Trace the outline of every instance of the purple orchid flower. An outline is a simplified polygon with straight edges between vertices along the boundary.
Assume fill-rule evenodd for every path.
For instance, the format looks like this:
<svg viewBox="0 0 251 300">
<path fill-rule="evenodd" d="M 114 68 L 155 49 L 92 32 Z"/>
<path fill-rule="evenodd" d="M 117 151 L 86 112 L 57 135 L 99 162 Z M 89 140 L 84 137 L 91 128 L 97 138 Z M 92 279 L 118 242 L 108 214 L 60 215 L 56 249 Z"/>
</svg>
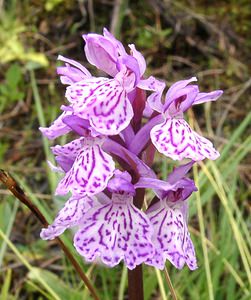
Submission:
<svg viewBox="0 0 251 300">
<path fill-rule="evenodd" d="M 176 168 L 169 176 L 167 180 L 170 184 L 176 183 L 174 188 L 167 191 L 161 191 L 161 195 L 160 201 L 148 209 L 146 213 L 154 229 L 153 242 L 155 249 L 155 253 L 152 258 L 148 259 L 147 264 L 152 265 L 160 269 L 164 269 L 166 259 L 170 261 L 176 268 L 181 269 L 186 263 L 191 270 L 193 270 L 197 268 L 195 253 L 194 248 L 187 226 L 188 206 L 187 201 L 188 197 L 197 189 L 192 180 L 184 177 L 185 175 L 190 169 L 194 162 L 191 162 L 187 164 Z"/>
<path fill-rule="evenodd" d="M 52 225 L 41 231 L 41 238 L 46 239 L 52 239 L 58 236 L 66 229 L 73 226 L 80 226 L 74 237 L 74 245 L 77 251 L 84 257 L 87 262 L 91 262 L 99 258 L 107 266 L 112 267 L 118 264 L 123 259 L 126 265 L 129 269 L 133 269 L 138 265 L 144 262 L 154 254 L 153 246 L 151 241 L 152 231 L 151 225 L 146 215 L 133 205 L 133 197 L 135 193 L 135 189 L 131 183 L 131 178 L 129 173 L 117 171 L 114 179 L 109 182 L 108 189 L 112 194 L 111 199 L 103 194 L 90 197 L 76 198 L 72 197 L 66 203 L 64 207 L 59 213 Z"/>
<path fill-rule="evenodd" d="M 112 194 L 111 198 L 102 193 L 89 197 L 72 196 L 66 203 L 55 219 L 54 223 L 41 231 L 42 239 L 53 239 L 62 233 L 68 228 L 75 226 L 80 227 L 74 238 L 74 245 L 79 253 L 84 257 L 87 262 L 91 262 L 99 258 L 106 266 L 113 267 L 123 260 L 130 270 L 142 263 L 150 264 L 163 270 L 166 258 L 178 268 L 183 268 L 185 261 L 191 269 L 196 269 L 196 260 L 193 245 L 186 226 L 187 205 L 185 201 L 196 188 L 192 180 L 184 178 L 184 174 L 191 168 L 193 162 L 175 169 L 166 182 L 153 178 L 146 178 L 134 186 L 131 182 L 131 177 L 128 173 L 116 170 L 114 178 L 109 181 L 107 188 Z M 133 205 L 133 198 L 136 188 L 145 186 L 160 189 L 157 193 L 163 197 L 160 201 L 145 213 L 141 211 Z"/>
<path fill-rule="evenodd" d="M 88 210 L 93 207 L 95 199 L 94 197 L 82 196 L 84 197 L 76 196 L 72 196 L 65 204 L 63 208 L 59 212 L 56 217 L 53 223 L 46 228 L 43 228 L 40 234 L 41 238 L 45 240 L 50 240 L 60 235 L 68 228 L 70 228 L 79 224 Z"/>
<path fill-rule="evenodd" d="M 42 239 L 52 239 L 63 233 L 68 228 L 77 226 L 78 230 L 74 237 L 74 246 L 87 262 L 100 261 L 111 268 L 123 261 L 130 270 L 143 263 L 163 269 L 167 260 L 180 270 L 185 264 L 192 270 L 197 268 L 194 247 L 188 231 L 188 197 L 197 190 L 192 179 L 185 177 L 194 163 L 205 158 L 216 159 L 219 155 L 212 143 L 192 130 L 184 118 L 184 112 L 193 105 L 217 100 L 222 93 L 221 89 L 210 93 L 200 93 L 197 85 L 191 84 L 196 78 L 179 81 L 171 86 L 167 92 L 164 104 L 161 99 L 166 84 L 152 76 L 144 80 L 146 65 L 145 59 L 133 44 L 129 45 L 129 54 L 113 35 L 104 29 L 103 35 L 93 34 L 84 35 L 86 60 L 113 78 L 97 77 L 92 76 L 87 69 L 77 62 L 61 56 L 57 58 L 66 65 L 56 68 L 62 83 L 67 85 L 66 95 L 69 105 L 61 107 L 63 113 L 47 128 L 39 128 L 50 140 L 69 133 L 76 136 L 73 140 L 62 146 L 57 145 L 51 148 L 57 163 L 56 167 L 50 163 L 51 170 L 63 173 L 63 177 L 60 181 L 55 194 L 64 195 L 71 192 L 71 196 L 60 211 L 51 225 L 41 231 Z M 166 181 L 159 180 L 151 167 L 156 150 L 175 160 L 192 159 L 189 163 L 178 167 L 169 175 Z M 152 189 L 156 195 L 144 212 L 141 208 L 144 200 L 142 196 L 145 189 Z M 115 160 L 119 165 L 124 172 L 115 169 Z M 150 91 L 150 95 L 146 96 L 146 91 Z"/>
<path fill-rule="evenodd" d="M 66 97 L 70 103 L 75 115 L 79 116 L 81 118 L 89 120 L 92 127 L 101 134 L 110 135 L 116 135 L 128 126 L 133 116 L 133 110 L 129 99 L 128 98 L 128 94 L 132 89 L 131 83 L 127 81 L 124 83 L 124 74 L 118 73 L 114 79 L 102 78 L 92 78 L 78 82 L 69 86 L 66 91 Z"/>
<path fill-rule="evenodd" d="M 105 27 L 103 31 L 103 36 L 98 34 L 91 33 L 83 36 L 86 43 L 85 46 L 85 52 L 87 60 L 92 64 L 109 75 L 115 77 L 117 73 L 121 71 L 121 66 L 124 65 L 131 70 L 140 77 L 144 74 L 146 67 L 146 63 L 144 58 L 140 52 L 136 50 L 135 45 L 131 44 L 130 43 L 129 47 L 131 51 L 130 55 L 127 54 L 125 49 L 120 41 L 118 41 Z"/>
<path fill-rule="evenodd" d="M 70 190 L 74 196 L 75 195 L 85 196 L 86 195 L 90 196 L 99 193 L 105 189 L 109 180 L 113 175 L 115 168 L 115 164 L 111 156 L 106 153 L 102 150 L 102 145 L 104 141 L 104 138 L 98 137 L 82 137 L 62 146 L 58 146 L 52 147 L 52 151 L 56 158 L 57 162 L 66 173 L 63 179 L 59 183 L 56 190 L 56 194 L 61 195 L 67 194 Z"/>
<path fill-rule="evenodd" d="M 162 113 L 164 120 L 164 122 L 153 127 L 150 134 L 152 142 L 158 150 L 158 151 L 175 160 L 180 160 L 184 158 L 189 158 L 196 161 L 203 160 L 204 158 L 208 158 L 214 160 L 219 157 L 219 153 L 214 149 L 213 145 L 210 141 L 193 131 L 183 117 L 183 113 L 190 107 L 193 105 L 216 100 L 221 96 L 223 92 L 219 90 L 208 93 L 200 93 L 197 85 L 188 85 L 191 81 L 196 81 L 196 77 L 190 78 L 192 79 L 179 81 L 171 86 L 166 95 L 164 106 L 161 102 L 159 98 L 149 98 L 149 104 L 152 109 Z"/>
</svg>

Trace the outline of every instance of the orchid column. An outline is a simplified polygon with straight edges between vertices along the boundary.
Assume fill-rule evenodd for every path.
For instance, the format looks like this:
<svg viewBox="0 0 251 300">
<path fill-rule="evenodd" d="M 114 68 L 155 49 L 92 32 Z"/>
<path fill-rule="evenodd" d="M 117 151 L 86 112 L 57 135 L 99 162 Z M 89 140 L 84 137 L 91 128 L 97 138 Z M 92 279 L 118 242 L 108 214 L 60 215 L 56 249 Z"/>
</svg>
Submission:
<svg viewBox="0 0 251 300">
<path fill-rule="evenodd" d="M 105 29 L 103 35 L 93 34 L 84 35 L 86 57 L 91 64 L 106 73 L 108 77 L 93 77 L 85 67 L 76 62 L 60 55 L 58 59 L 64 62 L 64 66 L 59 67 L 57 71 L 63 84 L 67 85 L 65 94 L 68 104 L 61 107 L 62 113 L 48 128 L 39 128 L 48 139 L 53 139 L 68 133 L 70 141 L 65 145 L 51 147 L 58 166 L 50 165 L 53 171 L 62 173 L 62 178 L 56 190 L 57 195 L 71 195 L 50 226 L 42 230 L 41 235 L 42 239 L 52 239 L 63 233 L 65 229 L 76 226 L 78 229 L 74 236 L 74 247 L 87 263 L 93 262 L 103 264 L 109 267 L 114 267 L 123 261 L 129 270 L 138 270 L 129 272 L 129 294 L 132 299 L 143 299 L 143 294 L 139 281 L 142 276 L 139 266 L 143 263 L 163 270 L 167 260 L 180 270 L 185 264 L 192 270 L 197 268 L 194 247 L 187 228 L 188 206 L 188 198 L 196 189 L 193 180 L 185 177 L 194 163 L 205 158 L 216 159 L 219 155 L 212 143 L 192 130 L 184 118 L 184 114 L 189 107 L 205 102 L 217 100 L 223 92 L 219 90 L 208 93 L 201 93 L 197 85 L 190 83 L 197 81 L 195 77 L 177 82 L 169 88 L 163 101 L 163 92 L 166 84 L 153 77 L 144 78 L 146 63 L 141 53 L 137 51 L 134 45 L 129 45 L 129 55 L 120 42 Z M 151 167 L 156 149 L 161 153 L 174 160 L 190 159 L 190 161 L 175 168 L 165 181 L 159 180 Z M 142 209 L 145 189 L 152 189 L 157 196 Z M 138 295 L 131 285 L 136 275 L 138 284 Z"/>
</svg>

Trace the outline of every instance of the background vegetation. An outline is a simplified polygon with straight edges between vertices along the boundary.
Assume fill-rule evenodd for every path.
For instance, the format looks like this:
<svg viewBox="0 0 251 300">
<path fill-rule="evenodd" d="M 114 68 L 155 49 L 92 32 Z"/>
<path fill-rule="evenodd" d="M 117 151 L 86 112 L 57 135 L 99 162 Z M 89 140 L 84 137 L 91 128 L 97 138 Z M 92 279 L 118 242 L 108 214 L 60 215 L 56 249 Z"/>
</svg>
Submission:
<svg viewBox="0 0 251 300">
<path fill-rule="evenodd" d="M 199 0 L 183 1 L 151 0 L 147 1 L 69 0 L 7 0 L 0 0 L 0 167 L 10 172 L 24 189 L 31 199 L 43 212 L 50 222 L 65 199 L 53 195 L 58 178 L 48 170 L 46 159 L 51 159 L 49 149 L 50 143 L 41 137 L 38 127 L 48 125 L 57 115 L 64 98 L 64 87 L 60 84 L 56 75 L 56 60 L 58 53 L 75 59 L 87 66 L 83 51 L 82 34 L 91 31 L 101 33 L 103 26 L 107 27 L 126 44 L 133 43 L 143 52 L 148 64 L 148 73 L 166 80 L 167 84 L 194 75 L 198 77 L 201 90 L 224 89 L 224 96 L 216 103 L 204 105 L 189 111 L 189 118 L 194 127 L 212 140 L 221 153 L 221 157 L 215 162 L 205 161 L 193 170 L 199 191 L 190 200 L 190 229 L 197 253 L 199 269 L 191 273 L 186 267 L 180 272 L 167 263 L 167 269 L 179 299 L 251 300 L 251 224 L 250 215 L 251 209 L 250 196 L 251 166 L 250 154 L 251 146 L 251 98 L 250 94 L 251 88 L 251 5 L 249 0 L 230 1 Z M 54 241 L 46 242 L 39 239 L 40 225 L 27 209 L 20 204 L 0 185 L 0 300 L 38 299 L 77 300 L 91 299 L 90 295 Z M 127 299 L 126 269 L 121 265 L 113 269 L 93 265 L 85 266 L 71 245 L 72 233 L 66 232 L 64 239 L 97 289 L 101 300 Z M 171 299 L 164 273 L 149 267 L 144 267 L 145 299 Z M 165 178 L 170 169 L 171 161 L 160 155 L 156 165 L 160 177 Z M 98 73 L 91 67 L 93 74 Z"/>
</svg>

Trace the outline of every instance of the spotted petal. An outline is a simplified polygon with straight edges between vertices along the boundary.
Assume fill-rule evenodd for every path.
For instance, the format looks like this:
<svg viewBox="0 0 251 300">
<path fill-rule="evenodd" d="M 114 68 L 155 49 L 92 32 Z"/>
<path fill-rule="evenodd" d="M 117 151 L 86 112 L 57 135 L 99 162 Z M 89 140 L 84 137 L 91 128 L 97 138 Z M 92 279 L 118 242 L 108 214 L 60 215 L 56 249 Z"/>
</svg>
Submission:
<svg viewBox="0 0 251 300">
<path fill-rule="evenodd" d="M 71 103 L 75 114 L 84 119 L 89 119 L 92 127 L 99 133 L 107 135 L 116 135 L 128 126 L 133 116 L 133 110 L 130 102 L 127 96 L 127 93 L 123 86 L 115 79 L 99 78 L 94 78 L 86 80 L 74 84 L 68 87 L 66 93 L 66 97 Z"/>
<path fill-rule="evenodd" d="M 124 260 L 126 265 L 129 269 L 133 269 L 138 265 L 144 262 L 153 255 L 153 247 L 151 241 L 152 229 L 148 219 L 145 215 L 132 204 L 132 197 L 125 196 L 114 193 L 110 204 L 103 205 L 99 204 L 88 211 L 81 229 L 77 232 L 74 238 L 74 244 L 77 250 L 88 262 L 93 262 L 96 258 L 100 258 L 102 262 L 110 267 L 117 265 L 122 260 Z"/>
<path fill-rule="evenodd" d="M 58 186 L 56 190 L 56 194 L 63 195 L 71 191 L 75 195 L 88 195 L 90 196 L 98 193 L 105 189 L 109 180 L 113 175 L 115 169 L 115 165 L 113 161 L 111 156 L 106 153 L 101 149 L 102 139 L 97 137 L 97 138 L 81 138 L 82 148 L 78 153 L 76 158 L 70 170 L 66 174 L 64 178 L 60 181 Z"/>
<path fill-rule="evenodd" d="M 71 168 L 76 158 L 82 147 L 83 139 L 84 138 L 81 138 L 74 140 L 62 146 L 61 145 L 57 145 L 53 147 L 51 147 L 52 152 L 55 156 L 55 158 L 59 166 L 66 172 L 68 172 Z"/>
<path fill-rule="evenodd" d="M 60 210 L 53 223 L 46 228 L 42 229 L 41 234 L 40 233 L 41 238 L 45 240 L 49 240 L 53 239 L 63 233 L 66 229 L 80 224 L 85 214 L 89 209 L 93 207 L 93 202 L 95 199 L 86 196 L 80 197 L 73 196 L 65 203 L 64 207 Z"/>
<path fill-rule="evenodd" d="M 152 258 L 148 259 L 146 263 L 147 264 L 154 266 L 160 269 L 164 269 L 166 259 L 170 261 L 176 268 L 181 269 L 186 263 L 190 269 L 193 270 L 197 268 L 195 253 L 193 245 L 188 230 L 186 222 L 186 214 L 184 211 L 184 206 L 187 204 L 180 202 L 175 204 L 171 207 L 166 204 L 165 205 L 163 201 L 160 206 L 157 210 L 152 211 L 147 214 L 153 226 L 154 230 L 153 242 L 155 247 L 155 253 Z"/>
<path fill-rule="evenodd" d="M 175 160 L 181 160 L 185 158 L 189 158 L 195 161 L 199 161 L 208 158 L 214 160 L 219 157 L 219 153 L 214 149 L 213 145 L 210 141 L 193 131 L 184 119 L 174 119 L 170 118 L 165 120 L 166 121 L 156 126 L 150 131 L 151 139 L 158 151 L 171 158 Z"/>
</svg>

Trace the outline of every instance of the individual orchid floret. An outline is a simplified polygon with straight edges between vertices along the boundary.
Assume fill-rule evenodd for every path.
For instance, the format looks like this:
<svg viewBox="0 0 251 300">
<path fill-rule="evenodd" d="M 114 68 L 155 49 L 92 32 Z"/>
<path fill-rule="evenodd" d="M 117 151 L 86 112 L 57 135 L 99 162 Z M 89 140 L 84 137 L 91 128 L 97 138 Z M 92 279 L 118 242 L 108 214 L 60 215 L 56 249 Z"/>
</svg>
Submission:
<svg viewBox="0 0 251 300">
<path fill-rule="evenodd" d="M 164 118 L 164 122 L 153 127 L 150 134 L 152 142 L 158 150 L 158 151 L 175 160 L 181 160 L 185 158 L 189 158 L 195 161 L 199 161 L 208 158 L 214 160 L 219 157 L 219 153 L 214 149 L 213 145 L 210 141 L 193 131 L 183 117 L 183 113 L 190 107 L 195 104 L 199 104 L 204 102 L 217 100 L 223 92 L 220 90 L 209 93 L 200 93 L 197 85 L 189 85 L 190 82 L 197 81 L 195 77 L 188 80 L 183 80 L 176 83 L 171 86 L 166 95 L 165 103 L 161 104 L 159 100 L 149 102 L 149 104 L 153 109 L 162 113 Z"/>
<path fill-rule="evenodd" d="M 114 79 L 102 78 L 104 77 L 96 78 L 92 78 L 81 81 L 71 85 L 67 89 L 66 96 L 72 107 L 75 115 L 79 116 L 81 118 L 89 120 L 92 127 L 101 134 L 108 135 L 116 135 L 128 126 L 133 116 L 133 111 L 132 106 L 128 98 L 128 94 L 132 89 L 133 83 L 126 81 L 125 80 L 123 71 L 117 75 Z"/>
<path fill-rule="evenodd" d="M 106 266 L 113 267 L 123 260 L 129 269 L 133 269 L 138 265 L 144 262 L 153 256 L 153 246 L 151 241 L 152 233 L 152 227 L 146 215 L 133 205 L 133 196 L 135 192 L 132 184 L 131 184 L 127 175 L 116 173 L 115 178 L 110 181 L 108 187 L 112 193 L 111 199 L 104 204 L 97 202 L 86 214 L 83 222 L 79 230 L 74 237 L 74 244 L 78 252 L 84 257 L 87 262 L 91 262 L 99 258 Z"/>
<path fill-rule="evenodd" d="M 66 229 L 80 224 L 84 218 L 85 214 L 89 209 L 93 207 L 94 201 L 98 201 L 94 197 L 82 196 L 83 197 L 76 196 L 72 196 L 64 205 L 64 207 L 60 210 L 55 219 L 53 223 L 46 228 L 43 228 L 40 234 L 41 238 L 45 240 L 50 240 L 55 238 L 63 233 Z"/>
<path fill-rule="evenodd" d="M 57 162 L 66 173 L 62 180 L 60 181 L 56 190 L 56 194 L 61 195 L 67 194 L 69 191 L 74 195 L 82 196 L 86 195 L 90 196 L 99 193 L 105 189 L 109 180 L 113 175 L 115 168 L 115 164 L 111 156 L 106 153 L 102 150 L 102 143 L 104 142 L 104 138 L 100 137 L 82 137 L 63 146 L 56 146 L 51 149 L 54 154 Z"/>
<path fill-rule="evenodd" d="M 90 63 L 111 76 L 115 76 L 118 72 L 116 64 L 119 56 L 126 54 L 126 52 L 123 46 L 113 35 L 109 33 L 107 29 L 104 29 L 104 36 L 97 34 L 91 33 L 83 36 L 86 43 L 85 46 L 85 51 L 86 57 L 89 62 Z"/>
<path fill-rule="evenodd" d="M 187 226 L 187 217 L 188 205 L 186 199 L 190 196 L 192 192 L 197 190 L 193 181 L 187 178 L 180 178 L 176 183 L 175 190 L 166 191 L 162 193 L 162 197 L 159 202 L 148 209 L 147 214 L 154 229 L 153 241 L 155 248 L 155 253 L 152 258 L 148 259 L 147 264 L 154 266 L 160 269 L 164 269 L 165 261 L 169 260 L 176 268 L 181 269 L 186 264 L 192 270 L 197 268 L 195 253 L 193 245 Z M 189 169 L 192 165 L 186 165 Z M 182 173 L 185 169 L 181 170 Z M 178 167 L 178 172 L 180 171 Z"/>
<path fill-rule="evenodd" d="M 90 63 L 106 73 L 111 76 L 115 77 L 117 73 L 121 71 L 122 65 L 126 66 L 128 70 L 135 72 L 136 71 L 138 80 L 144 73 L 146 68 L 146 63 L 144 58 L 140 52 L 136 50 L 135 46 L 132 44 L 129 45 L 130 50 L 130 54 L 127 54 L 125 49 L 120 41 L 119 41 L 104 27 L 103 35 L 95 34 L 91 33 L 83 36 L 86 43 L 85 48 L 85 52 L 87 59 Z"/>
<path fill-rule="evenodd" d="M 60 79 L 63 84 L 69 85 L 87 78 L 91 78 L 92 77 L 89 71 L 83 66 L 79 63 L 75 61 L 59 55 L 58 60 L 65 62 L 65 66 L 63 66 L 57 67 L 57 74 L 60 75 Z"/>
</svg>

